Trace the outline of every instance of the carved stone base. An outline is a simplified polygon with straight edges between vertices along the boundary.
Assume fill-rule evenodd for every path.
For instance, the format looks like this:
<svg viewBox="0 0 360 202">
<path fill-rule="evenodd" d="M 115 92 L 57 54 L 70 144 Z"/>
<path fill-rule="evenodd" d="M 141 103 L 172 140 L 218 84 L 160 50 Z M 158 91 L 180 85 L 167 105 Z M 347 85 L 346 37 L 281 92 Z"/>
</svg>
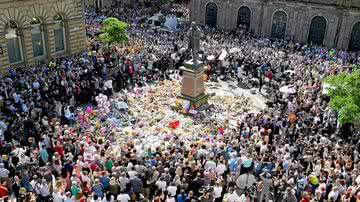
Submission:
<svg viewBox="0 0 360 202">
<path fill-rule="evenodd" d="M 204 81 L 204 66 L 202 62 L 198 61 L 199 62 L 195 65 L 192 60 L 185 62 L 184 66 L 180 68 L 183 72 L 182 82 L 181 93 L 178 97 L 179 102 L 180 101 L 184 100 L 189 101 L 190 105 L 190 108 L 195 110 L 197 111 L 206 109 L 208 105 L 207 103 L 208 99 L 209 96 L 205 94 Z M 174 108 L 178 109 L 176 110 L 182 110 L 182 106 L 178 106 Z"/>
<path fill-rule="evenodd" d="M 194 109 L 197 110 L 202 106 L 206 105 L 209 97 L 207 94 L 203 94 L 199 96 L 194 98 L 194 97 L 185 96 L 183 95 L 179 95 L 177 98 L 180 100 L 188 100 L 190 102 L 190 106 L 193 106 Z"/>
<path fill-rule="evenodd" d="M 181 95 L 187 96 L 188 97 L 195 98 L 204 94 L 205 90 L 204 85 L 203 74 L 203 66 L 201 65 L 200 67 L 195 70 L 184 67 L 180 68 L 183 70 L 182 84 L 181 91 Z"/>
</svg>

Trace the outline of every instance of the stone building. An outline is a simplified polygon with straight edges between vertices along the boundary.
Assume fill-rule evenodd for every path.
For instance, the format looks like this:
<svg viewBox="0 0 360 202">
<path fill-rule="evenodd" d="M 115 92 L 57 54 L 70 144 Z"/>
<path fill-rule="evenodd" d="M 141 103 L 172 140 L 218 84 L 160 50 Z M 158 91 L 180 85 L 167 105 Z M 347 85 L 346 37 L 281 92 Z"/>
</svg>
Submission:
<svg viewBox="0 0 360 202">
<path fill-rule="evenodd" d="M 86 47 L 86 40 L 84 16 L 84 4 L 83 0 L 0 0 L 0 67 L 2 71 L 12 66 L 24 64 L 32 64 L 41 61 L 47 60 L 54 57 L 79 53 Z"/>
<path fill-rule="evenodd" d="M 85 0 L 85 5 L 91 8 L 98 9 L 107 8 L 105 7 L 110 7 L 112 5 L 113 1 L 116 2 L 120 2 L 120 0 Z"/>
<path fill-rule="evenodd" d="M 225 30 L 231 30 L 237 27 L 239 24 L 246 25 L 253 34 L 261 36 L 267 36 L 277 38 L 294 37 L 295 40 L 302 43 L 310 42 L 340 49 L 360 50 L 360 0 L 261 0 L 191 0 L 191 20 L 201 24 Z"/>
</svg>

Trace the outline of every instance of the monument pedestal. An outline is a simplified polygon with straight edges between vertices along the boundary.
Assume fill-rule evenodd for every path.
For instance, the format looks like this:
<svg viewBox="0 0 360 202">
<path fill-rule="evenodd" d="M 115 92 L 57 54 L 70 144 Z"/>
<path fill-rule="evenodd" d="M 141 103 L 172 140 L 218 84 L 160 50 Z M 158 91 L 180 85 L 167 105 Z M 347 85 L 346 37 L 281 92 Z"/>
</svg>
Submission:
<svg viewBox="0 0 360 202">
<path fill-rule="evenodd" d="M 207 108 L 208 95 L 205 94 L 204 81 L 204 64 L 200 61 L 196 64 L 195 69 L 192 60 L 185 62 L 184 66 L 180 68 L 183 72 L 181 91 L 181 94 L 177 98 L 177 109 L 181 108 L 183 110 L 189 107 L 189 111 L 193 110 L 198 111 Z"/>
</svg>

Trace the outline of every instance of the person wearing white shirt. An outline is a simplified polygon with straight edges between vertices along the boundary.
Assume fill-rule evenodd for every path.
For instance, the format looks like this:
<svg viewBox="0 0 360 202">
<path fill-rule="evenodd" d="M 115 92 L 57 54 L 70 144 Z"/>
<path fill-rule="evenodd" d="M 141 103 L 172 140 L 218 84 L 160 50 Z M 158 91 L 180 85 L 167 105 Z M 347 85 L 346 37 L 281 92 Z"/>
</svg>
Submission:
<svg viewBox="0 0 360 202">
<path fill-rule="evenodd" d="M 122 202 L 126 202 L 130 201 L 130 196 L 129 195 L 125 193 L 121 193 L 121 194 L 117 196 L 117 201 Z"/>
<path fill-rule="evenodd" d="M 131 169 L 128 173 L 130 179 L 134 179 L 135 177 L 136 175 L 137 177 L 137 172 L 136 172 L 134 167 L 133 166 L 132 171 Z"/>
<path fill-rule="evenodd" d="M 175 202 L 175 197 L 168 194 L 167 202 Z"/>
<path fill-rule="evenodd" d="M 221 197 L 223 189 L 221 185 L 220 186 L 221 181 L 219 180 L 218 180 L 213 190 L 213 191 L 215 202 L 220 202 L 222 200 Z"/>
<path fill-rule="evenodd" d="M 45 179 L 42 179 L 42 182 L 40 186 L 40 193 L 42 197 L 46 198 L 50 196 L 49 188 Z"/>
<path fill-rule="evenodd" d="M 107 96 L 111 96 L 112 94 L 113 85 L 112 84 L 112 80 L 110 79 L 106 81 L 105 80 L 104 86 L 105 87 L 103 87 L 106 92 Z"/>
<path fill-rule="evenodd" d="M 216 168 L 216 164 L 213 160 L 213 158 L 210 158 L 212 159 L 206 162 L 204 167 L 206 171 L 207 170 L 208 170 L 212 169 L 215 170 Z"/>
<path fill-rule="evenodd" d="M 155 184 L 158 188 L 158 189 L 162 189 L 160 190 L 164 191 L 166 190 L 166 181 L 163 180 L 162 177 L 160 178 L 159 179 Z"/>
<path fill-rule="evenodd" d="M 120 189 L 121 191 L 125 191 L 127 184 L 131 182 L 130 181 L 129 178 L 127 178 L 125 173 L 121 173 L 121 176 L 119 177 Z"/>
<path fill-rule="evenodd" d="M 202 147 L 199 151 L 198 149 L 197 155 L 197 159 L 201 159 L 199 158 L 204 157 L 208 156 L 209 152 L 206 150 L 206 146 L 204 145 L 202 145 Z"/>
<path fill-rule="evenodd" d="M 53 193 L 53 202 L 63 202 L 65 198 L 63 195 L 62 196 L 56 188 Z"/>
<path fill-rule="evenodd" d="M 222 175 L 226 170 L 226 167 L 224 163 L 219 163 L 216 168 L 215 170 L 218 175 Z"/>
<path fill-rule="evenodd" d="M 235 202 L 239 200 L 240 198 L 236 193 L 232 187 L 230 190 L 230 193 L 226 195 L 227 196 L 223 198 L 226 198 L 228 202 Z"/>
<path fill-rule="evenodd" d="M 173 184 L 175 183 L 171 183 L 169 187 L 168 185 L 167 191 L 172 195 L 170 196 L 174 196 L 172 197 L 176 196 L 177 187 Z"/>
</svg>

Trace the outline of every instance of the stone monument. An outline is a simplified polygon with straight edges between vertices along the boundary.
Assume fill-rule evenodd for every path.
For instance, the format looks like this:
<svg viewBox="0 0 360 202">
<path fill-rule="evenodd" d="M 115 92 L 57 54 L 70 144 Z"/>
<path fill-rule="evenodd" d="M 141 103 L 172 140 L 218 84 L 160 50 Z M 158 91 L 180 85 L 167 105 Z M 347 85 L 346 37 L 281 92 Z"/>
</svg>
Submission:
<svg viewBox="0 0 360 202">
<path fill-rule="evenodd" d="M 195 110 L 199 110 L 207 105 L 208 95 L 205 94 L 204 81 L 204 63 L 199 60 L 200 40 L 201 36 L 201 32 L 194 21 L 192 25 L 188 35 L 189 39 L 189 45 L 188 49 L 191 50 L 192 59 L 185 62 L 183 66 L 180 68 L 183 72 L 181 91 L 181 95 L 178 96 L 178 100 L 184 101 L 190 103 L 190 107 Z"/>
</svg>

